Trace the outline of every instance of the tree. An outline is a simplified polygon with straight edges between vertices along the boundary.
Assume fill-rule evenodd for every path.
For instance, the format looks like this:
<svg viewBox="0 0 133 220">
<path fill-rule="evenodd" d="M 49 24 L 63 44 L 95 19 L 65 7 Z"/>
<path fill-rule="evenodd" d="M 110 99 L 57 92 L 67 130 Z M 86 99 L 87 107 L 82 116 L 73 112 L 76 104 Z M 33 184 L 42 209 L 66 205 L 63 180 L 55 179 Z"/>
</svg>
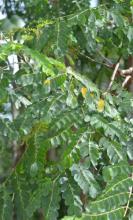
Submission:
<svg viewBox="0 0 133 220">
<path fill-rule="evenodd" d="M 0 47 L 0 65 L 1 71 L 0 94 L 0 123 L 0 220 L 35 220 L 39 219 L 52 220 L 60 219 L 69 220 L 73 219 L 80 220 L 124 220 L 133 218 L 133 204 L 132 200 L 133 174 L 133 98 L 130 90 L 132 85 L 133 71 L 131 64 L 132 58 L 133 28 L 132 21 L 133 1 L 116 0 L 108 2 L 100 0 L 97 8 L 90 8 L 88 1 L 61 1 L 57 0 L 45 1 L 7 1 L 5 3 L 5 10 L 7 17 L 1 21 L 1 42 L 5 42 Z"/>
</svg>

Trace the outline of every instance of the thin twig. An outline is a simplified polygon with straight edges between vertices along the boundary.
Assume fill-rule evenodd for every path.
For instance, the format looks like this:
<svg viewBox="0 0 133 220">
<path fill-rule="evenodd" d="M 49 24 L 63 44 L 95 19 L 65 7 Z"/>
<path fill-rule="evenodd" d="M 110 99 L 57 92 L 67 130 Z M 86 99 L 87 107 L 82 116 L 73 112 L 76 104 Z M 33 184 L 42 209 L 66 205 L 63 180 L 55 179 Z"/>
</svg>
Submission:
<svg viewBox="0 0 133 220">
<path fill-rule="evenodd" d="M 82 53 L 79 54 L 83 56 L 84 56 L 84 57 L 92 62 L 97 63 L 103 65 L 108 68 L 112 69 L 113 67 L 113 65 L 102 62 L 96 60 Z"/>
<path fill-rule="evenodd" d="M 112 62 L 110 61 L 100 53 L 99 53 L 102 57 L 104 60 L 105 61 L 109 62 L 107 63 L 98 61 L 94 59 L 93 58 L 86 55 L 82 53 L 79 54 L 83 56 L 84 56 L 84 57 L 92 62 L 100 64 L 110 69 L 113 69 L 114 68 L 114 64 L 110 63 Z M 120 69 L 118 65 L 118 67 L 116 73 L 118 72 L 120 76 L 121 75 L 123 77 L 125 77 L 129 75 L 133 76 L 133 67 L 131 67 L 127 69 Z M 119 63 L 118 61 L 117 65 Z M 117 66 L 116 64 L 116 66 L 115 69 Z"/>
<path fill-rule="evenodd" d="M 113 63 L 106 57 L 98 50 L 97 51 L 99 54 L 103 59 L 105 61 L 112 66 L 113 66 Z"/>
<path fill-rule="evenodd" d="M 116 64 L 116 65 L 112 75 L 111 80 L 107 89 L 107 92 L 110 91 L 111 88 L 115 79 L 118 69 L 119 69 L 120 61 Z"/>
<path fill-rule="evenodd" d="M 122 87 L 123 89 L 132 77 L 129 75 L 128 74 L 122 84 Z"/>
</svg>

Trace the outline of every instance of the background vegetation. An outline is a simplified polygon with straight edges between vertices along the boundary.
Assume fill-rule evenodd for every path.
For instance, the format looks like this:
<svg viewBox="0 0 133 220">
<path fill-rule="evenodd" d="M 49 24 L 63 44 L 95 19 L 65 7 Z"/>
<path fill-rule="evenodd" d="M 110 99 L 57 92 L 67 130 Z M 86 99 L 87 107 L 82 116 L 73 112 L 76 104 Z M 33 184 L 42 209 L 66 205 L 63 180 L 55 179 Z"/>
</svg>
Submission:
<svg viewBox="0 0 133 220">
<path fill-rule="evenodd" d="M 133 1 L 125 0 L 112 0 L 108 1 L 100 0 L 95 8 L 90 7 L 90 0 L 39 0 L 29 1 L 5 0 L 1 6 L 1 11 L 5 17 L 0 22 L 1 35 L 0 44 L 0 220 L 54 220 L 58 219 L 67 220 L 133 220 L 133 199 L 132 195 L 133 179 L 133 85 L 133 21 Z"/>
</svg>

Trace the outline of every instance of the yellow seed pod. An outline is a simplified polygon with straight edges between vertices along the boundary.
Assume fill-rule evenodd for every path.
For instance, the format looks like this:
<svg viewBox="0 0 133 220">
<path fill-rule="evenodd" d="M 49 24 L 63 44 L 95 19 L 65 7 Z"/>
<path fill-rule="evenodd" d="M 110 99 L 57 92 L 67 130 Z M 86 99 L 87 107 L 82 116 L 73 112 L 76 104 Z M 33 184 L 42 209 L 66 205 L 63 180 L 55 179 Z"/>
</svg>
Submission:
<svg viewBox="0 0 133 220">
<path fill-rule="evenodd" d="M 50 85 L 50 80 L 46 80 L 45 79 L 44 84 L 49 85 Z"/>
<path fill-rule="evenodd" d="M 97 104 L 97 108 L 98 112 L 103 112 L 104 110 L 105 105 L 105 101 L 103 99 L 99 99 L 98 103 Z"/>
<path fill-rule="evenodd" d="M 85 97 L 87 92 L 87 88 L 86 87 L 82 87 L 81 90 L 82 96 Z"/>
</svg>

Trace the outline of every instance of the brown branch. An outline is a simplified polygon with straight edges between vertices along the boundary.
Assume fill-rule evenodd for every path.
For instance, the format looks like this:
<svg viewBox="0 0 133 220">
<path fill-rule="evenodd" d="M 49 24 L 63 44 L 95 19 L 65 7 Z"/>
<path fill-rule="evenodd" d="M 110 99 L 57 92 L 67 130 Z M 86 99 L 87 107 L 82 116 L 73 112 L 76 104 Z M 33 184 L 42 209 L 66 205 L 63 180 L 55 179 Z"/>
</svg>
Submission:
<svg viewBox="0 0 133 220">
<path fill-rule="evenodd" d="M 126 88 L 125 87 L 129 81 L 132 77 L 129 75 L 127 75 L 123 83 L 122 84 L 122 88 Z"/>
<path fill-rule="evenodd" d="M 104 57 L 103 57 L 105 61 L 105 58 L 107 62 L 108 60 L 108 63 L 98 61 L 93 58 L 90 57 L 82 53 L 79 54 L 83 56 L 84 56 L 84 57 L 92 62 L 100 64 L 110 69 L 113 69 L 114 67 L 114 65 L 116 68 L 117 64 L 116 67 L 115 64 L 113 64 L 110 62 L 109 61 L 109 60 Z M 120 69 L 118 66 L 116 73 L 117 76 L 117 73 L 123 77 L 127 77 L 125 76 L 129 75 L 133 76 L 133 67 L 131 67 L 127 69 Z"/>
<path fill-rule="evenodd" d="M 111 80 L 107 89 L 107 93 L 111 88 L 112 86 L 114 81 L 119 68 L 120 62 L 120 60 L 116 65 L 112 75 Z"/>
<path fill-rule="evenodd" d="M 115 70 L 114 68 L 114 64 L 113 64 L 107 59 L 106 59 L 107 58 L 102 56 L 104 55 L 99 54 L 104 58 L 104 61 L 106 61 L 109 63 L 101 62 L 100 62 L 82 53 L 79 54 L 81 55 L 92 62 L 100 64 L 106 67 L 106 68 L 113 69 L 114 69 L 111 79 L 111 80 L 107 89 L 105 93 L 104 92 L 104 96 L 111 88 L 117 74 L 118 75 L 124 77 L 125 77 L 125 79 L 123 83 L 122 84 L 122 88 L 124 88 L 131 79 L 133 76 L 133 67 L 131 67 L 127 69 L 121 69 L 119 68 L 120 64 L 120 58 L 119 60 L 115 67 Z"/>
<path fill-rule="evenodd" d="M 132 75 L 133 77 L 133 67 L 131 67 L 129 68 L 124 70 L 120 70 L 121 76 L 123 76 Z"/>
</svg>

